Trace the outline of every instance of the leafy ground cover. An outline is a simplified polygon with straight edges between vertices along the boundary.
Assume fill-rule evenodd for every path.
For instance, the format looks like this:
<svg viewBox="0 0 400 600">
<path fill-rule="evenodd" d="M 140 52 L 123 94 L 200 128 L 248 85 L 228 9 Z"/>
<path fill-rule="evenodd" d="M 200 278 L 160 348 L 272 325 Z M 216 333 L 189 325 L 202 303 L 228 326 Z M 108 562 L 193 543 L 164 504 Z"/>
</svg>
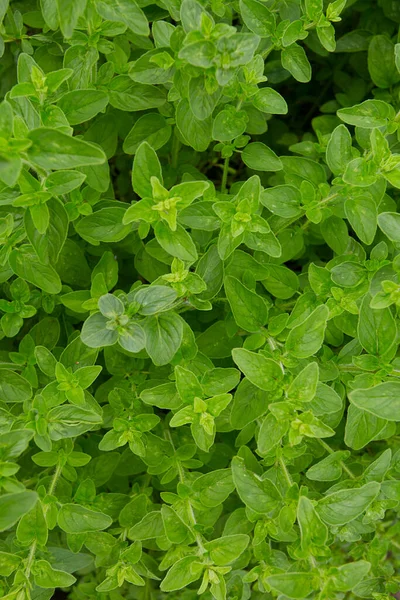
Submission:
<svg viewBox="0 0 400 600">
<path fill-rule="evenodd" d="M 357 599 L 390 600 L 400 590 L 400 366 L 398 324 L 400 300 L 400 134 L 400 2 L 388 0 L 136 0 L 0 0 L 0 532 L 0 597 L 9 600 L 122 600 L 182 600 Z"/>
</svg>

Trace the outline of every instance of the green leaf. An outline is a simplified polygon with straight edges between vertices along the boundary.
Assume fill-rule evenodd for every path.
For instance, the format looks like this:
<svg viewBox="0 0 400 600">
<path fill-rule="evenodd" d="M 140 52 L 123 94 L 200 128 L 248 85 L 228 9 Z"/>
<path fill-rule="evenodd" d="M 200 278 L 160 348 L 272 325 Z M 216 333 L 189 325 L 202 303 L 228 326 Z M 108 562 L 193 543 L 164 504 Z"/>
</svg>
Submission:
<svg viewBox="0 0 400 600">
<path fill-rule="evenodd" d="M 59 171 L 52 173 L 47 177 L 45 182 L 46 190 L 55 195 L 60 195 L 67 194 L 81 185 L 85 179 L 85 175 L 78 171 L 70 170 L 68 171 Z"/>
<path fill-rule="evenodd" d="M 9 102 L 3 100 L 0 104 L 0 133 L 1 137 L 6 138 L 12 135 L 13 115 L 12 107 Z M 0 21 L 2 20 L 0 17 Z"/>
<path fill-rule="evenodd" d="M 325 458 L 310 467 L 307 472 L 307 478 L 314 481 L 334 481 L 338 479 L 342 476 L 343 469 L 342 465 L 344 460 L 350 456 L 350 452 L 346 451 L 337 451 L 330 454 Z"/>
<path fill-rule="evenodd" d="M 323 10 L 323 0 L 305 0 L 305 11 L 308 18 L 313 21 L 313 20 L 317 20 L 320 16 Z"/>
<path fill-rule="evenodd" d="M 389 423 L 385 419 L 379 418 L 371 414 L 356 407 L 355 404 L 350 404 L 347 417 L 345 435 L 345 439 L 346 445 L 355 450 L 359 450 L 365 446 L 374 439 L 379 437 Z"/>
<path fill-rule="evenodd" d="M 294 180 L 295 185 L 299 185 L 299 178 L 301 180 L 305 179 L 318 186 L 319 183 L 324 183 L 326 180 L 326 172 L 322 166 L 322 165 L 313 160 L 307 158 L 294 156 L 282 156 L 281 159 L 285 171 L 290 180 L 293 178 L 290 176 L 295 176 Z"/>
<path fill-rule="evenodd" d="M 152 84 L 164 84 L 172 80 L 173 72 L 173 59 L 170 53 L 164 50 L 154 49 L 142 54 L 139 59 L 130 65 L 129 71 L 129 77 L 135 82 L 142 84 L 150 84 L 145 87 L 153 90 L 155 96 L 164 93 L 162 89 L 154 87 Z M 138 110 L 133 108 L 131 110 Z"/>
<path fill-rule="evenodd" d="M 276 298 L 285 299 L 291 298 L 296 292 L 299 287 L 299 280 L 296 274 L 285 266 L 270 264 L 268 266 L 268 274 L 266 278 L 261 281 L 266 290 Z"/>
<path fill-rule="evenodd" d="M 32 397 L 32 393 L 31 386 L 27 380 L 19 374 L 7 369 L 0 369 L 0 396 L 2 401 L 8 403 L 16 403 L 24 402 Z"/>
<path fill-rule="evenodd" d="M 249 332 L 257 332 L 266 323 L 268 316 L 268 308 L 262 297 L 247 288 L 236 278 L 230 276 L 225 278 L 224 285 L 228 301 L 236 322 L 238 326 Z"/>
<path fill-rule="evenodd" d="M 395 381 L 382 383 L 370 388 L 359 390 L 354 390 L 349 394 L 349 398 L 354 405 L 358 408 L 366 411 L 382 419 L 389 421 L 400 421 L 400 398 L 399 394 L 400 388 L 400 383 Z"/>
<path fill-rule="evenodd" d="M 354 186 L 363 187 L 368 187 L 373 184 L 374 184 L 377 179 L 377 165 L 374 161 L 370 160 L 369 161 L 362 157 L 354 159 L 348 163 L 343 176 L 345 182 Z"/>
<path fill-rule="evenodd" d="M 137 194 L 142 197 L 152 197 L 152 187 L 150 181 L 151 177 L 157 177 L 161 183 L 163 182 L 161 166 L 156 153 L 154 149 L 150 146 L 148 142 L 145 141 L 141 143 L 136 152 L 133 164 L 132 173 L 132 187 Z M 129 212 L 129 208 L 123 222 L 127 222 Z"/>
<path fill-rule="evenodd" d="M 333 578 L 333 582 L 335 589 L 344 592 L 354 589 L 358 584 L 365 580 L 371 568 L 371 563 L 364 560 L 357 561 L 346 564 L 339 567 Z"/>
<path fill-rule="evenodd" d="M 371 40 L 368 49 L 368 67 L 371 78 L 375 85 L 381 88 L 389 88 L 400 80 L 400 74 L 397 69 L 395 63 L 395 50 L 393 42 L 386 35 L 375 35 Z"/>
<path fill-rule="evenodd" d="M 72 438 L 82 434 L 91 429 L 102 422 L 101 413 L 85 408 L 81 408 L 76 405 L 65 405 L 58 406 L 50 411 L 48 415 L 49 425 L 49 436 L 55 441 L 66 438 Z"/>
<path fill-rule="evenodd" d="M 54 569 L 47 560 L 36 560 L 33 569 L 34 578 L 36 585 L 42 588 L 54 589 L 56 587 L 68 587 L 75 583 L 76 579 L 74 576 L 61 570 Z"/>
<path fill-rule="evenodd" d="M 325 305 L 321 305 L 314 310 L 302 323 L 290 330 L 286 343 L 286 350 L 297 358 L 307 358 L 317 353 L 321 347 L 323 341 L 329 313 L 328 309 Z"/>
<path fill-rule="evenodd" d="M 170 138 L 172 129 L 163 116 L 158 113 L 148 113 L 139 118 L 135 123 L 127 135 L 124 141 L 123 148 L 124 152 L 128 154 L 135 154 L 140 146 L 141 142 L 146 142 L 155 150 L 157 150 L 166 144 Z"/>
<path fill-rule="evenodd" d="M 112 79 L 108 87 L 108 95 L 111 106 L 122 111 L 133 112 L 156 108 L 163 106 L 166 100 L 165 92 L 160 88 L 154 85 L 138 83 L 134 81 L 128 75 L 120 75 Z"/>
<path fill-rule="evenodd" d="M 24 223 L 26 232 L 28 239 L 42 264 L 56 263 L 62 250 L 67 237 L 69 221 L 67 213 L 61 201 L 55 198 L 51 198 L 46 205 L 49 212 L 49 223 L 45 233 L 39 233 L 33 221 L 30 211 L 26 211 L 24 215 Z M 54 173 L 57 176 L 60 172 Z"/>
<path fill-rule="evenodd" d="M 343 403 L 341 398 L 333 388 L 323 383 L 318 383 L 314 399 L 309 403 L 308 408 L 317 416 L 321 416 L 328 414 L 336 413 L 342 409 L 342 405 Z"/>
<path fill-rule="evenodd" d="M 29 132 L 28 137 L 32 143 L 28 150 L 28 157 L 37 165 L 45 169 L 51 169 L 55 170 L 73 168 L 88 165 L 98 165 L 104 163 L 106 159 L 104 152 L 99 147 L 76 138 L 72 137 L 54 129 L 42 127 Z"/>
<path fill-rule="evenodd" d="M 208 508 L 213 508 L 220 505 L 225 501 L 235 488 L 232 477 L 231 469 L 218 469 L 199 476 L 193 484 L 192 488 L 202 505 Z"/>
<path fill-rule="evenodd" d="M 301 195 L 299 191 L 296 187 L 289 185 L 280 185 L 272 188 L 268 188 L 262 191 L 260 198 L 261 203 L 269 209 L 272 213 L 284 218 L 291 218 L 299 216 L 302 214 L 301 203 Z"/>
<path fill-rule="evenodd" d="M 146 349 L 148 353 L 155 365 L 164 365 L 171 361 L 178 350 L 182 342 L 183 332 L 183 326 L 181 318 L 176 313 L 168 312 L 159 315 L 147 318 L 143 325 L 143 329 L 146 339 Z"/>
<path fill-rule="evenodd" d="M 198 379 L 195 374 L 191 371 L 180 366 L 177 366 L 175 369 L 176 387 L 178 391 L 180 397 L 182 401 L 186 404 L 192 404 L 196 397 L 203 398 L 203 391 Z"/>
<path fill-rule="evenodd" d="M 377 482 L 371 482 L 359 488 L 345 489 L 327 495 L 318 502 L 316 509 L 322 520 L 329 525 L 336 526 L 344 525 L 356 518 L 364 512 L 377 496 L 380 490 L 380 484 Z"/>
<path fill-rule="evenodd" d="M 9 4 L 9 0 L 2 0 L 2 1 L 0 5 L 0 21 L 1 23 L 7 11 Z"/>
<path fill-rule="evenodd" d="M 176 389 L 175 385 L 172 383 L 168 383 L 143 390 L 140 396 L 144 403 L 166 409 L 176 409 L 180 407 L 182 403 Z"/>
<path fill-rule="evenodd" d="M 261 598 L 383 598 L 396 592 L 396 502 L 400 495 L 398 318 L 400 303 L 400 154 L 399 149 L 400 3 L 392 0 L 236 0 L 32 0 L 28 2 L 0 0 L 0 531 L 0 596 L 13 600 L 46 600 L 59 593 L 75 598 L 168 596 L 172 599 L 257 600 Z"/>
<path fill-rule="evenodd" d="M 101 512 L 94 511 L 78 504 L 64 504 L 60 509 L 58 514 L 57 521 L 60 528 L 64 531 L 71 534 L 86 533 L 96 531 L 101 531 L 107 528 L 111 525 L 112 519 L 107 515 Z"/>
<path fill-rule="evenodd" d="M 121 0 L 99 0 L 96 4 L 96 10 L 106 20 L 119 23 L 123 23 L 129 27 L 134 33 L 140 36 L 149 36 L 149 28 L 147 19 L 144 13 L 135 1 Z"/>
<path fill-rule="evenodd" d="M 261 37 L 269 37 L 275 32 L 275 15 L 267 6 L 257 0 L 240 0 L 240 13 L 247 27 L 253 32 Z"/>
<path fill-rule="evenodd" d="M 287 392 L 288 397 L 293 401 L 298 402 L 310 402 L 314 397 L 317 391 L 319 376 L 319 369 L 316 362 L 311 362 L 302 369 L 292 382 Z"/>
<path fill-rule="evenodd" d="M 257 475 L 246 469 L 243 459 L 235 456 L 232 461 L 232 470 L 233 480 L 238 494 L 244 504 L 257 513 L 268 514 L 276 508 L 280 501 L 280 495 L 274 484 L 268 479 L 261 480 Z"/>
<path fill-rule="evenodd" d="M 336 48 L 335 31 L 334 27 L 332 23 L 328 23 L 325 19 L 322 24 L 316 28 L 318 38 L 323 47 L 329 52 L 334 52 Z"/>
<path fill-rule="evenodd" d="M 312 502 L 305 496 L 300 496 L 297 511 L 297 519 L 299 524 L 301 536 L 301 545 L 303 550 L 307 551 L 309 548 L 314 546 L 323 547 L 326 543 L 328 536 L 328 528 L 321 520 L 316 511 Z"/>
<path fill-rule="evenodd" d="M 182 136 L 185 143 L 199 152 L 204 152 L 208 147 L 211 141 L 212 133 L 212 121 L 210 117 L 202 120 L 198 119 L 193 113 L 187 100 L 181 100 L 178 105 L 176 111 L 176 123 L 179 131 Z"/>
<path fill-rule="evenodd" d="M 159 285 L 155 285 L 148 287 L 140 287 L 134 296 L 134 300 L 141 305 L 139 310 L 140 314 L 148 316 L 149 315 L 155 314 L 169 309 L 177 297 L 177 293 L 174 289 Z"/>
<path fill-rule="evenodd" d="M 349 108 L 343 108 L 337 111 L 339 118 L 347 124 L 359 127 L 366 128 L 385 127 L 390 119 L 394 118 L 394 111 L 392 107 L 384 101 L 378 100 L 367 100 L 362 103 Z"/>
<path fill-rule="evenodd" d="M 201 40 L 184 46 L 180 51 L 179 57 L 194 66 L 205 68 L 211 67 L 213 63 L 213 59 L 216 53 L 215 45 L 211 41 Z"/>
<path fill-rule="evenodd" d="M 327 146 L 326 155 L 327 163 L 332 172 L 336 175 L 342 174 L 353 157 L 352 150 L 352 138 L 346 126 L 342 124 L 336 127 L 332 133 Z"/>
<path fill-rule="evenodd" d="M 234 139 L 244 133 L 248 121 L 248 117 L 246 112 L 242 110 L 240 111 L 235 110 L 232 106 L 228 106 L 227 108 L 219 112 L 213 122 L 212 135 L 213 139 L 221 141 L 229 141 Z"/>
<path fill-rule="evenodd" d="M 128 235 L 131 230 L 130 226 L 124 223 L 125 215 L 129 212 L 119 206 L 115 206 L 107 208 L 103 208 L 82 218 L 75 226 L 76 232 L 84 239 L 90 243 L 96 245 L 100 242 L 116 243 L 122 240 Z"/>
<path fill-rule="evenodd" d="M 1 452 L 3 459 L 15 458 L 23 453 L 28 447 L 30 439 L 33 437 L 33 431 L 21 429 L 16 430 L 0 434 L 0 440 Z"/>
<path fill-rule="evenodd" d="M 374 309 L 370 308 L 371 297 L 366 295 L 362 303 L 359 316 L 358 329 L 358 338 L 361 344 L 369 354 L 383 356 L 390 352 L 397 340 L 397 327 L 390 308 Z"/>
<path fill-rule="evenodd" d="M 108 97 L 106 93 L 98 90 L 74 90 L 63 95 L 58 104 L 58 105 L 64 113 L 70 124 L 74 125 L 82 123 L 91 119 L 99 113 L 104 110 L 108 103 Z"/>
<path fill-rule="evenodd" d="M 204 568 L 202 564 L 196 556 L 187 556 L 177 561 L 169 570 L 167 574 L 161 583 L 160 587 L 162 591 L 167 592 L 175 591 L 183 588 L 199 579 Z"/>
<path fill-rule="evenodd" d="M 189 83 L 189 99 L 190 107 L 195 117 L 201 121 L 208 119 L 212 114 L 216 106 L 221 95 L 221 89 L 218 87 L 212 94 L 208 93 L 206 86 L 206 76 L 202 74 L 197 77 L 191 77 Z"/>
<path fill-rule="evenodd" d="M 400 214 L 393 212 L 381 212 L 378 216 L 378 223 L 379 227 L 386 236 L 392 241 L 396 243 L 400 243 Z"/>
<path fill-rule="evenodd" d="M 164 535 L 165 533 L 161 512 L 157 511 L 151 511 L 146 514 L 140 521 L 135 523 L 130 529 L 128 534 L 130 539 L 141 540 L 156 538 Z"/>
<path fill-rule="evenodd" d="M 282 170 L 283 166 L 278 156 L 267 146 L 260 142 L 255 142 L 247 145 L 242 154 L 242 161 L 250 168 L 257 171 L 277 171 Z"/>
<path fill-rule="evenodd" d="M 266 412 L 266 408 L 263 390 L 262 390 L 254 385 L 245 377 L 240 383 L 236 391 L 232 405 L 231 418 L 232 426 L 236 429 L 242 429 L 262 415 Z"/>
<path fill-rule="evenodd" d="M 172 256 L 191 263 L 197 260 L 197 251 L 194 242 L 189 234 L 181 225 L 177 225 L 177 229 L 174 231 L 171 230 L 168 224 L 163 221 L 159 221 L 155 226 L 154 230 L 156 238 L 161 247 L 169 254 Z"/>
<path fill-rule="evenodd" d="M 363 193 L 359 195 L 353 195 L 346 199 L 344 206 L 346 217 L 360 240 L 364 243 L 368 245 L 372 244 L 377 230 L 378 214 L 377 207 L 374 199 L 366 193 Z"/>
<path fill-rule="evenodd" d="M 212 541 L 206 544 L 206 549 L 209 553 L 211 559 L 216 565 L 221 566 L 227 565 L 233 562 L 244 552 L 250 541 L 249 536 L 244 534 L 237 534 L 235 535 L 228 535 Z"/>
<path fill-rule="evenodd" d="M 302 572 L 298 573 L 296 572 L 289 572 L 291 573 L 286 573 L 274 575 L 267 577 L 267 582 L 270 587 L 277 592 L 283 594 L 289 598 L 305 598 L 311 594 L 314 589 L 317 589 L 318 585 L 318 577 L 310 573 Z"/>
<path fill-rule="evenodd" d="M 29 512 L 23 516 L 18 525 L 17 530 L 17 538 L 20 543 L 25 546 L 35 543 L 37 543 L 41 546 L 45 546 L 47 541 L 48 531 L 41 502 L 37 502 L 35 507 Z"/>
<path fill-rule="evenodd" d="M 56 3 L 59 21 L 61 31 L 65 38 L 69 38 L 71 37 L 80 17 L 83 13 L 86 7 L 86 0 L 56 0 Z"/>
<path fill-rule="evenodd" d="M 310 81 L 311 77 L 311 66 L 308 60 L 304 48 L 295 43 L 283 49 L 281 55 L 282 66 L 299 82 L 306 83 Z"/>
<path fill-rule="evenodd" d="M 248 379 L 256 386 L 265 391 L 274 391 L 281 383 L 283 376 L 282 370 L 278 363 L 262 354 L 258 354 L 242 348 L 237 348 L 232 351 L 233 360 Z"/>
<path fill-rule="evenodd" d="M 144 331 L 140 325 L 134 322 L 130 322 L 125 326 L 123 331 L 119 333 L 119 337 L 118 342 L 121 347 L 125 350 L 129 352 L 135 353 L 139 352 L 144 348 L 146 343 Z"/>
<path fill-rule="evenodd" d="M 49 294 L 58 294 L 61 290 L 61 281 L 59 276 L 55 269 L 50 264 L 42 264 L 33 250 L 32 246 L 27 245 L 23 245 L 11 252 L 9 259 L 11 268 L 15 274 L 36 286 Z"/>
<path fill-rule="evenodd" d="M 18 555 L 5 552 L 0 552 L 0 574 L 4 577 L 9 577 L 19 566 L 21 562 L 21 558 Z"/>
<path fill-rule="evenodd" d="M 48 228 L 49 222 L 49 212 L 48 208 L 46 204 L 42 205 L 38 205 L 30 207 L 29 211 L 33 222 L 39 234 L 44 234 Z"/>
<path fill-rule="evenodd" d="M 35 506 L 38 497 L 35 491 L 25 491 L 21 492 L 4 494 L 4 495 L 0 497 L 0 531 L 4 531 L 11 528 L 16 523 Z"/>
<path fill-rule="evenodd" d="M 325 241 L 331 249 L 338 254 L 344 254 L 349 243 L 348 229 L 345 220 L 333 215 L 332 215 L 321 223 L 321 233 Z"/>
<path fill-rule="evenodd" d="M 268 87 L 264 87 L 259 90 L 252 98 L 252 102 L 255 107 L 259 110 L 266 113 L 273 114 L 287 114 L 288 110 L 287 104 L 285 100 L 277 91 L 272 88 Z"/>
<path fill-rule="evenodd" d="M 184 542 L 190 534 L 190 530 L 188 527 L 171 507 L 164 505 L 161 508 L 161 513 L 164 527 L 167 537 L 171 543 L 180 544 Z"/>
<path fill-rule="evenodd" d="M 16 155 L 2 155 L 0 158 L 0 181 L 12 188 L 16 183 L 20 175 L 22 167 L 22 161 L 20 157 Z"/>
<path fill-rule="evenodd" d="M 289 422 L 283 419 L 279 420 L 270 412 L 263 420 L 258 434 L 257 443 L 258 452 L 263 456 L 267 455 L 270 451 L 278 445 L 289 428 Z"/>
<path fill-rule="evenodd" d="M 364 268 L 360 265 L 356 263 L 348 262 L 344 262 L 332 268 L 331 273 L 331 278 L 334 283 L 343 287 L 347 287 L 351 288 L 359 285 L 366 280 L 366 273 Z"/>
<path fill-rule="evenodd" d="M 95 313 L 86 320 L 82 328 L 81 335 L 82 342 L 90 348 L 99 348 L 112 345 L 116 343 L 118 339 L 118 334 L 116 330 L 107 329 L 107 325 L 108 319 L 99 313 Z"/>
</svg>

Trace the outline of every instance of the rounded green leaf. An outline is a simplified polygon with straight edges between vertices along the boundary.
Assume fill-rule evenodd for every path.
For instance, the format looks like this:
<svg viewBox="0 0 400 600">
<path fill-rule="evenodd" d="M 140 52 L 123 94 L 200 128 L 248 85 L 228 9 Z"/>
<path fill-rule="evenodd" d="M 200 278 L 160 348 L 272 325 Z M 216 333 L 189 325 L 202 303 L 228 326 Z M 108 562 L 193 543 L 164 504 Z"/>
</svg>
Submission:
<svg viewBox="0 0 400 600">
<path fill-rule="evenodd" d="M 25 491 L 23 492 L 6 494 L 0 497 L 0 531 L 4 531 L 12 527 L 22 517 L 30 511 L 36 504 L 38 497 L 35 491 Z"/>
<path fill-rule="evenodd" d="M 109 527 L 112 522 L 112 518 L 102 512 L 94 511 L 78 504 L 64 504 L 60 509 L 58 514 L 57 521 L 60 528 L 64 531 L 72 534 L 87 533 L 101 531 Z"/>
</svg>

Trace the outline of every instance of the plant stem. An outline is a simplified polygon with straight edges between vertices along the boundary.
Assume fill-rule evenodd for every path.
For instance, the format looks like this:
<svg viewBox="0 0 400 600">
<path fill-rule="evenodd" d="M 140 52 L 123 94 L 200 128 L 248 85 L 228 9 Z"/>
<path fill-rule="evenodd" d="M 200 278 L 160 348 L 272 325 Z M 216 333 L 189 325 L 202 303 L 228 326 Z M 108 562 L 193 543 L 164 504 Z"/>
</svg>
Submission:
<svg viewBox="0 0 400 600">
<path fill-rule="evenodd" d="M 222 193 L 226 193 L 227 189 L 227 182 L 229 167 L 229 157 L 226 157 L 224 161 L 222 178 L 221 185 L 221 191 Z"/>
<path fill-rule="evenodd" d="M 145 600 L 151 600 L 152 594 L 152 589 L 151 580 L 148 578 L 146 578 L 145 593 Z"/>
<path fill-rule="evenodd" d="M 180 149 L 181 143 L 174 131 L 173 136 L 171 148 L 171 165 L 175 170 L 178 166 L 179 153 Z"/>
<path fill-rule="evenodd" d="M 276 350 L 278 347 L 277 343 L 276 342 L 272 337 L 268 337 L 267 342 L 269 346 L 272 351 Z M 283 364 L 280 360 L 279 363 L 279 364 L 283 374 L 285 374 L 285 369 Z"/>
<path fill-rule="evenodd" d="M 338 364 L 337 366 L 341 372 L 355 373 L 357 374 L 365 372 L 360 368 L 352 364 Z M 390 377 L 399 377 L 400 375 L 400 370 L 398 369 L 392 369 L 392 371 L 387 375 Z M 373 370 L 375 371 L 370 371 L 375 373 L 379 370 L 377 369 Z"/>
<path fill-rule="evenodd" d="M 279 465 L 281 466 L 282 470 L 282 471 L 289 486 L 290 488 L 293 484 L 293 480 L 288 470 L 285 462 L 283 458 L 281 456 L 279 459 Z"/>
<path fill-rule="evenodd" d="M 309 560 L 311 568 L 316 568 L 317 566 L 317 565 L 316 561 L 314 557 L 310 555 L 309 558 Z"/>
<path fill-rule="evenodd" d="M 276 235 L 291 225 L 305 215 L 301 215 L 299 216 L 293 217 L 289 219 L 286 219 L 286 222 L 282 223 L 277 229 L 273 230 L 273 233 Z"/>
<path fill-rule="evenodd" d="M 272 232 L 276 235 L 297 221 L 302 217 L 306 215 L 303 214 L 301 215 L 284 220 L 287 221 L 282 223 Z M 321 200 L 319 203 L 319 205 L 327 204 L 328 203 L 339 195 L 338 193 L 334 193 Z M 308 222 L 307 220 L 307 224 L 308 226 Z"/>
<path fill-rule="evenodd" d="M 343 461 L 339 461 L 339 463 L 341 467 L 347 474 L 351 479 L 356 479 L 356 477 L 352 471 L 347 467 Z M 333 454 L 334 450 L 326 443 L 322 440 L 323 439 L 318 438 L 318 441 L 329 454 Z"/>
<path fill-rule="evenodd" d="M 59 478 L 61 474 L 62 466 L 58 464 L 54 474 L 48 491 L 48 495 L 53 495 L 55 491 L 58 481 Z M 44 513 L 47 513 L 48 508 L 47 504 L 44 508 Z"/>
<path fill-rule="evenodd" d="M 186 499 L 186 504 L 188 516 L 192 526 L 194 530 L 192 533 L 194 534 L 195 540 L 201 554 L 206 553 L 200 533 L 196 531 L 197 522 L 194 513 L 193 508 L 189 499 Z M 185 483 L 185 475 L 184 470 L 180 462 L 176 461 L 179 478 L 181 483 Z M 165 429 L 165 436 L 171 444 L 175 451 L 175 447 L 169 429 Z"/>
<path fill-rule="evenodd" d="M 32 566 L 34 560 L 37 547 L 37 541 L 35 540 L 32 544 L 29 553 L 26 567 L 25 572 L 26 579 L 28 580 Z M 48 490 L 48 495 L 53 495 L 55 491 L 62 469 L 61 465 L 57 465 L 57 467 L 55 471 Z M 45 504 L 43 508 L 44 517 L 46 517 L 49 508 L 49 504 Z"/>
</svg>

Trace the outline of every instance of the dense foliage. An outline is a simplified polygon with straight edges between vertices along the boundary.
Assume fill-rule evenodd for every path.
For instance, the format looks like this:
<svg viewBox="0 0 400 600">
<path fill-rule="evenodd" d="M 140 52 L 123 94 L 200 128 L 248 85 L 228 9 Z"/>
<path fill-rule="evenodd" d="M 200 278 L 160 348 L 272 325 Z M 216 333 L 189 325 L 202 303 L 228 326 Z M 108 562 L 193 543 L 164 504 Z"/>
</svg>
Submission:
<svg viewBox="0 0 400 600">
<path fill-rule="evenodd" d="M 393 598 L 400 588 L 400 363 L 398 330 L 400 299 L 400 48 L 400 2 L 392 0 L 95 0 L 0 0 L 0 488 L 0 597 L 9 600 L 47 600 L 53 597 L 74 600 L 191 600 L 247 600 L 305 598 L 324 600 Z"/>
</svg>

